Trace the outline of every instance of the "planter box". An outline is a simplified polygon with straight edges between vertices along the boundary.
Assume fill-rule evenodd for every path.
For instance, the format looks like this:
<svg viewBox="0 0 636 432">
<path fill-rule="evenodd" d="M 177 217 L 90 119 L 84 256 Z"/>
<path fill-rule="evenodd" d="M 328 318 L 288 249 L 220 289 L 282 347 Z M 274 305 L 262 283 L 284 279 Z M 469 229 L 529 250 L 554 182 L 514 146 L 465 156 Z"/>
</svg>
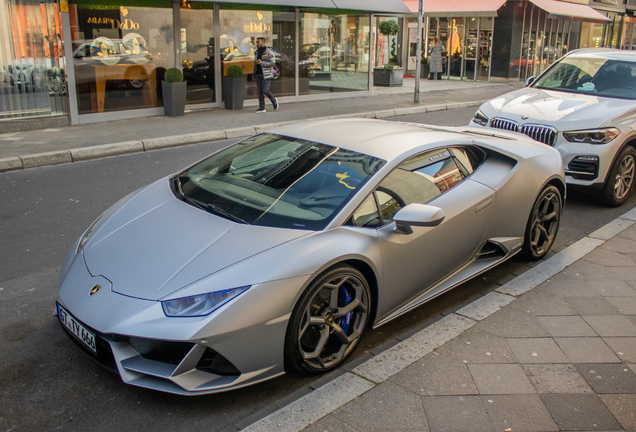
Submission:
<svg viewBox="0 0 636 432">
<path fill-rule="evenodd" d="M 232 78 L 225 76 L 223 78 L 223 90 L 225 106 L 226 109 L 235 110 L 242 110 L 245 97 L 246 79 L 245 77 L 239 78 Z"/>
<path fill-rule="evenodd" d="M 381 68 L 374 68 L 373 75 L 373 86 L 393 87 L 397 87 L 403 85 L 404 68 L 397 68 L 392 71 Z"/>
<path fill-rule="evenodd" d="M 428 77 L 430 74 L 430 67 L 427 63 L 427 65 L 423 65 L 422 63 L 421 67 L 420 78 L 428 78 Z"/>
<path fill-rule="evenodd" d="M 164 106 L 164 110 L 165 114 L 172 117 L 183 116 L 185 108 L 187 84 L 185 81 L 181 82 L 172 82 L 162 81 L 162 91 Z"/>
</svg>

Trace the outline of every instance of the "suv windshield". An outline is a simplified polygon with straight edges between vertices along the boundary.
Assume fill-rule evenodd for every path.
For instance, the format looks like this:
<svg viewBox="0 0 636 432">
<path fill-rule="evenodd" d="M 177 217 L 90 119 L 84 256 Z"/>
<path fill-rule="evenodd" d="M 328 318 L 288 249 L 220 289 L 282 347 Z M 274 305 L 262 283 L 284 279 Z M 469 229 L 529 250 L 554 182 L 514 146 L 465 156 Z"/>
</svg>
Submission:
<svg viewBox="0 0 636 432">
<path fill-rule="evenodd" d="M 633 100 L 636 99 L 636 62 L 595 58 L 570 58 L 566 57 L 548 71 L 533 84 L 533 88 L 562 91 Z"/>
<path fill-rule="evenodd" d="M 315 230 L 323 229 L 364 183 L 376 173 L 385 161 L 366 155 L 315 142 L 272 134 L 260 134 L 213 155 L 177 175 L 176 192 L 185 200 L 208 211 L 238 222 L 273 227 Z"/>
</svg>

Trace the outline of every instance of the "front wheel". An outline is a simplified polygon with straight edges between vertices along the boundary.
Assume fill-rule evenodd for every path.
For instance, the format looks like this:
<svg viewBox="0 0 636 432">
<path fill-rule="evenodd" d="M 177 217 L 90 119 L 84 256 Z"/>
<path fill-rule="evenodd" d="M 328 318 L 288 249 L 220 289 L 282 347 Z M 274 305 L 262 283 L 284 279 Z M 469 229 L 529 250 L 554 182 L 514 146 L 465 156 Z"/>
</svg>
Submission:
<svg viewBox="0 0 636 432">
<path fill-rule="evenodd" d="M 527 223 L 522 251 L 522 256 L 526 259 L 532 261 L 541 259 L 548 253 L 553 244 L 558 232 L 560 220 L 562 212 L 562 205 L 561 194 L 556 186 L 548 185 L 542 190 L 534 204 Z"/>
<path fill-rule="evenodd" d="M 356 269 L 348 265 L 341 264 L 324 271 L 313 281 L 301 296 L 293 311 L 288 325 L 285 342 L 285 359 L 286 365 L 302 372 L 321 373 L 334 369 L 345 361 L 356 348 L 365 330 L 369 317 L 371 305 L 370 289 L 365 277 Z"/>
<path fill-rule="evenodd" d="M 631 194 L 635 172 L 636 150 L 630 146 L 626 146 L 619 154 L 610 170 L 600 196 L 602 203 L 610 207 L 616 207 L 624 203 Z"/>
</svg>

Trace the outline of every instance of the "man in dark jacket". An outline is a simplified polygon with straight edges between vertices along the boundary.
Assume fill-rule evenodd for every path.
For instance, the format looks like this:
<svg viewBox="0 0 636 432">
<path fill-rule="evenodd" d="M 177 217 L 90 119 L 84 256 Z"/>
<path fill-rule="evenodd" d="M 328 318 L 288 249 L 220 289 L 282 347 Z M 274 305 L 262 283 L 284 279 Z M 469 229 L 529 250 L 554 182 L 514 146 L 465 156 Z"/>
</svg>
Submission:
<svg viewBox="0 0 636 432">
<path fill-rule="evenodd" d="M 271 102 L 275 110 L 278 110 L 279 106 L 277 98 L 275 98 L 269 89 L 270 80 L 274 77 L 275 59 L 275 54 L 270 48 L 265 46 L 265 38 L 259 36 L 256 40 L 256 46 L 254 68 L 254 75 L 257 86 L 259 102 L 259 108 L 254 112 L 259 113 L 265 113 L 265 96 L 267 96 Z"/>
</svg>

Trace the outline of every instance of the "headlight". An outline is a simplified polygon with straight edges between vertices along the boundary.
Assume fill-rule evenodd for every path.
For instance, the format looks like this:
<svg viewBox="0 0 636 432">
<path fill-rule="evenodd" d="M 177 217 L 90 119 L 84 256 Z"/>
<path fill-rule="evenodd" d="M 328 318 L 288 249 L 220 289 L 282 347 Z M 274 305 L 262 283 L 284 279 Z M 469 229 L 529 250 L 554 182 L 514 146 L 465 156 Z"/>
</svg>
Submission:
<svg viewBox="0 0 636 432">
<path fill-rule="evenodd" d="M 478 110 L 475 114 L 473 120 L 476 123 L 482 126 L 487 126 L 489 121 L 488 117 L 484 115 L 481 111 L 482 110 Z"/>
<path fill-rule="evenodd" d="M 102 214 L 93 222 L 85 232 L 81 238 L 79 242 L 77 247 L 76 252 L 77 253 L 81 252 L 84 248 L 85 245 L 89 239 L 96 225 L 102 217 L 104 215 Z"/>
<path fill-rule="evenodd" d="M 619 135 L 621 131 L 616 128 L 609 128 L 605 129 L 599 129 L 576 131 L 563 132 L 563 136 L 567 141 L 580 143 L 601 144 L 609 143 Z"/>
<path fill-rule="evenodd" d="M 166 301 L 162 301 L 163 310 L 166 316 L 171 317 L 191 317 L 204 316 L 208 315 L 212 312 L 249 289 L 250 286 L 235 288 L 209 293 L 171 300 Z"/>
</svg>

